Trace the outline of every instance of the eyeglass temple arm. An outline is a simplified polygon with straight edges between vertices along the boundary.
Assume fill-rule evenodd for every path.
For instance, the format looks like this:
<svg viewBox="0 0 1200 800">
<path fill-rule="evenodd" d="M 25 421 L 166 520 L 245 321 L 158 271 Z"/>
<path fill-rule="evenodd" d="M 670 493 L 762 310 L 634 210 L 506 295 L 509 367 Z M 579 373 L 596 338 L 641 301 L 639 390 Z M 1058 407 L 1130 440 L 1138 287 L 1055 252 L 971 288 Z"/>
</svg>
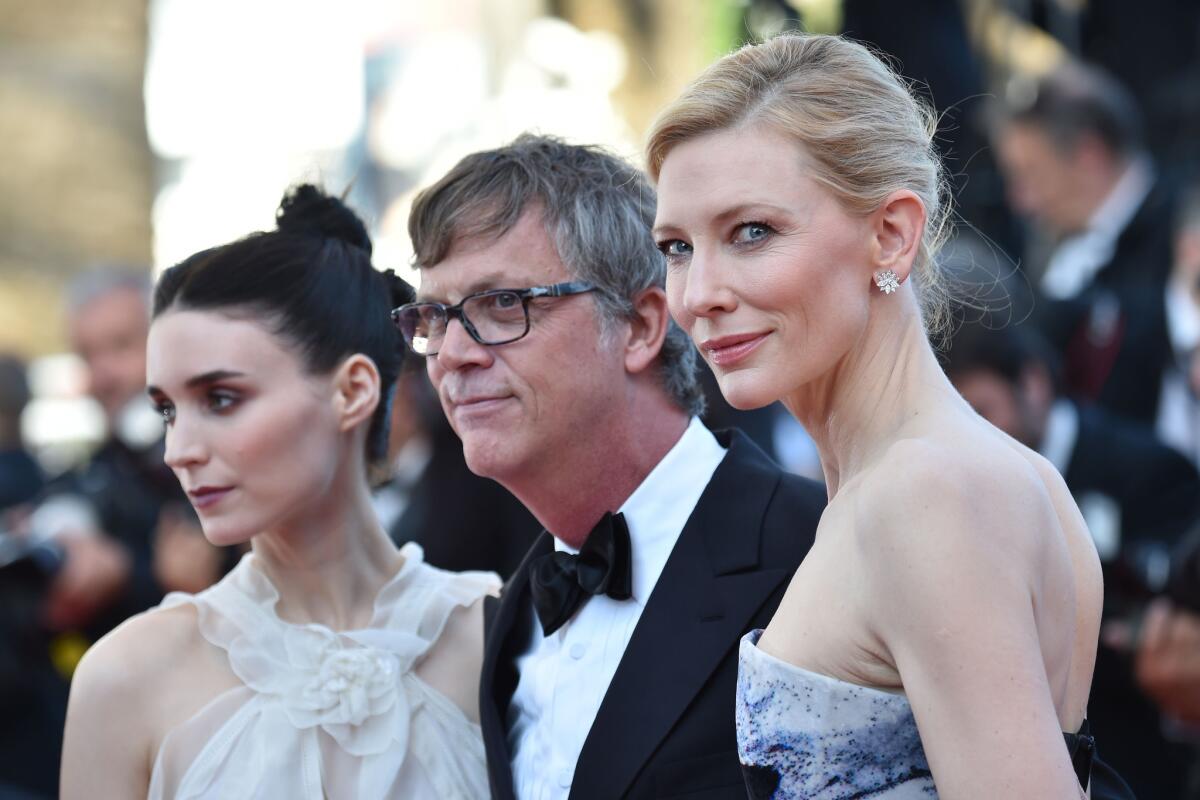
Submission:
<svg viewBox="0 0 1200 800">
<path fill-rule="evenodd" d="M 594 288 L 590 283 L 579 281 L 556 284 L 551 286 L 535 287 L 529 290 L 529 297 L 556 297 L 584 292 Z"/>
</svg>

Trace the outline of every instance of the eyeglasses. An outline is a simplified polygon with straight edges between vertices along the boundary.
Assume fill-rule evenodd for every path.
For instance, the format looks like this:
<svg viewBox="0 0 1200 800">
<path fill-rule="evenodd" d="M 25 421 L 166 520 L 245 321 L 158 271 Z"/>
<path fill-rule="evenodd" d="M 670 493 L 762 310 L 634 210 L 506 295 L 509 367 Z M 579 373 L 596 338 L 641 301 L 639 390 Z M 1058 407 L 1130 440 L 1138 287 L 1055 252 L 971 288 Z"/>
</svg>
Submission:
<svg viewBox="0 0 1200 800">
<path fill-rule="evenodd" d="M 566 282 L 544 286 L 538 286 L 525 289 L 497 289 L 484 291 L 466 296 L 457 304 L 452 306 L 431 302 L 419 302 L 406 304 L 393 310 L 391 316 L 412 351 L 421 356 L 435 356 L 446 334 L 449 321 L 457 317 L 474 341 L 483 345 L 500 345 L 522 339 L 530 330 L 528 306 L 530 300 L 542 297 L 561 297 L 594 291 L 596 287 L 586 282 Z"/>
</svg>

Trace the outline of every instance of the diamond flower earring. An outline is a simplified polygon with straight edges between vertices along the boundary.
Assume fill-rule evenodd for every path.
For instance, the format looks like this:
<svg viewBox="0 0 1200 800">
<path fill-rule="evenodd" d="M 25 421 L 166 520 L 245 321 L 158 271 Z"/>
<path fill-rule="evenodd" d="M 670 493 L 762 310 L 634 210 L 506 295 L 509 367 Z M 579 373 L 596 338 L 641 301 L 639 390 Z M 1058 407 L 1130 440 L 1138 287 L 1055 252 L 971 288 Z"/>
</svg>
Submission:
<svg viewBox="0 0 1200 800">
<path fill-rule="evenodd" d="M 889 269 L 880 272 L 875 275 L 875 283 L 882 292 L 889 295 L 895 292 L 899 287 L 899 282 L 896 274 L 893 270 Z"/>
</svg>

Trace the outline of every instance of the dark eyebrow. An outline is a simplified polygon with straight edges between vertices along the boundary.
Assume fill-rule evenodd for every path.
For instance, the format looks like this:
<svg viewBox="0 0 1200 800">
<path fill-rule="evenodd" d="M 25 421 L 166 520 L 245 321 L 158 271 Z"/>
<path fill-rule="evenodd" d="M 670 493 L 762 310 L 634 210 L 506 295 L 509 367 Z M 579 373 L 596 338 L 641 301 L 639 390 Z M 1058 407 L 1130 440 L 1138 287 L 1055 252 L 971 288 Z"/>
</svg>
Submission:
<svg viewBox="0 0 1200 800">
<path fill-rule="evenodd" d="M 220 370 L 214 370 L 191 377 L 184 384 L 186 388 L 192 388 L 233 378 L 245 377 L 244 373 L 232 370 Z M 148 385 L 146 390 L 147 394 L 152 396 L 165 394 L 161 389 L 152 385 Z"/>
<path fill-rule="evenodd" d="M 190 388 L 206 384 L 213 383 L 232 378 L 246 377 L 244 373 L 231 370 L 213 370 L 189 378 L 185 383 L 185 387 Z"/>
</svg>

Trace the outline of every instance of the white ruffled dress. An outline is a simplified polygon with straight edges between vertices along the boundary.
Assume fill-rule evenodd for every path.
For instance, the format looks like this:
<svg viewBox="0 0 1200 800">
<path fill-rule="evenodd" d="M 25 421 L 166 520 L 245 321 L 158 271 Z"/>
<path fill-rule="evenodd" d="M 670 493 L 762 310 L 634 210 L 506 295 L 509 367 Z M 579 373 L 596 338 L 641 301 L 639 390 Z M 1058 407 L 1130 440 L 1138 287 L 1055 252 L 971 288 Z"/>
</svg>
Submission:
<svg viewBox="0 0 1200 800">
<path fill-rule="evenodd" d="M 452 612 L 500 586 L 497 576 L 489 573 L 450 573 L 425 564 L 420 546 L 409 543 L 402 548 L 405 564 L 378 594 L 371 623 L 360 631 L 336 632 L 322 625 L 286 623 L 274 612 L 279 595 L 250 553 L 218 584 L 196 595 L 173 593 L 163 601 L 164 608 L 189 603 L 197 608 L 202 636 L 227 654 L 231 669 L 244 685 L 224 692 L 166 736 L 154 762 L 149 799 L 238 798 L 317 800 L 348 798 L 478 799 L 488 797 L 486 765 L 480 729 L 450 700 L 421 680 L 412 668 L 437 640 Z"/>
</svg>

